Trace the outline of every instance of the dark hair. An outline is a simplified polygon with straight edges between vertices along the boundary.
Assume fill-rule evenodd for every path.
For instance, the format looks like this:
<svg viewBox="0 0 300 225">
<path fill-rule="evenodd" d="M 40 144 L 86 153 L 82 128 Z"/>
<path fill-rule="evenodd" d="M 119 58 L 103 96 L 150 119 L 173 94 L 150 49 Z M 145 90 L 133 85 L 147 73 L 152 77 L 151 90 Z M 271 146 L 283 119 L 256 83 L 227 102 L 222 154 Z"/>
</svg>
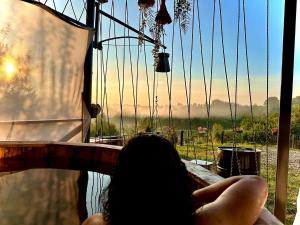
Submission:
<svg viewBox="0 0 300 225">
<path fill-rule="evenodd" d="M 140 135 L 130 140 L 120 153 L 117 165 L 111 178 L 111 182 L 108 188 L 108 198 L 104 208 L 104 218 L 112 225 L 142 225 L 147 224 L 156 225 L 161 224 L 165 225 L 169 224 L 176 225 L 190 225 L 192 222 L 192 209 L 191 190 L 188 184 L 188 174 L 185 165 L 181 161 L 179 156 L 176 150 L 172 144 L 164 138 L 153 135 Z"/>
</svg>

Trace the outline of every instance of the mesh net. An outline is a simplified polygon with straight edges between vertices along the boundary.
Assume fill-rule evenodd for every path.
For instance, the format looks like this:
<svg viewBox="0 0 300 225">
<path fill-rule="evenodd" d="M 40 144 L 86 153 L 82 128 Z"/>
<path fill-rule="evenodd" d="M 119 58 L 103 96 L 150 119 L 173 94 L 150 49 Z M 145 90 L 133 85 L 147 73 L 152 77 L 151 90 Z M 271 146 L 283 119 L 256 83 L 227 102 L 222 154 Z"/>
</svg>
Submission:
<svg viewBox="0 0 300 225">
<path fill-rule="evenodd" d="M 35 141 L 40 140 L 81 142 L 83 137 L 83 121 L 87 121 L 88 116 L 84 116 L 85 112 L 82 102 L 83 80 L 83 72 L 85 55 L 93 33 L 89 30 L 80 28 L 59 18 L 44 7 L 18 0 L 1 0 L 0 15 L 0 131 L 0 141 Z"/>
</svg>

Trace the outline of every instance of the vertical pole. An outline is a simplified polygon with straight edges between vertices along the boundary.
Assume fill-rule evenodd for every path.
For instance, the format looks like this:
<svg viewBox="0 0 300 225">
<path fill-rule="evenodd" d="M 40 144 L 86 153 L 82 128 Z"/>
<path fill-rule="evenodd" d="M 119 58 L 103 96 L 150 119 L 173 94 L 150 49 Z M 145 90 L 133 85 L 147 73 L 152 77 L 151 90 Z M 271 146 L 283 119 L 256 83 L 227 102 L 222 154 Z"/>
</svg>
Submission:
<svg viewBox="0 0 300 225">
<path fill-rule="evenodd" d="M 93 70 L 92 72 L 93 64 L 93 44 L 91 44 L 88 49 L 84 67 L 84 82 L 83 101 L 85 102 L 88 112 L 91 113 L 91 102 L 92 82 L 92 76 Z M 94 28 L 95 14 L 95 0 L 87 0 L 86 24 L 86 25 Z M 85 142 L 89 142 L 90 135 L 90 131 L 89 129 Z"/>
<path fill-rule="evenodd" d="M 281 221 L 285 223 L 286 210 L 287 204 L 287 197 L 288 175 L 289 147 L 290 129 L 291 109 L 292 97 L 293 81 L 294 59 L 295 37 L 296 18 L 297 0 L 286 0 L 285 3 L 284 28 L 283 42 L 282 65 L 281 85 L 280 104 L 279 129 L 278 138 L 278 153 L 277 162 L 276 183 L 275 202 L 275 206 L 274 215 Z"/>
</svg>

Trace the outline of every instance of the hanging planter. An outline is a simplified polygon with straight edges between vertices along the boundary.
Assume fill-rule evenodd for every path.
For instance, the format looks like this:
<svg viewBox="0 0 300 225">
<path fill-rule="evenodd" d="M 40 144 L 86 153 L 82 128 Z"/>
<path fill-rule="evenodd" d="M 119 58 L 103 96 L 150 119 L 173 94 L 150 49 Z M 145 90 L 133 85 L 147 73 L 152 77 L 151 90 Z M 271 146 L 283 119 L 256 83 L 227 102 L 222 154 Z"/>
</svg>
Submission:
<svg viewBox="0 0 300 225">
<path fill-rule="evenodd" d="M 161 0 L 160 8 L 156 16 L 155 20 L 158 24 L 162 25 L 169 24 L 173 21 L 172 20 L 167 10 L 167 8 L 165 2 L 167 0 Z"/>
<path fill-rule="evenodd" d="M 155 2 L 155 0 L 138 0 L 138 5 L 142 8 L 149 8 L 154 6 Z"/>
</svg>

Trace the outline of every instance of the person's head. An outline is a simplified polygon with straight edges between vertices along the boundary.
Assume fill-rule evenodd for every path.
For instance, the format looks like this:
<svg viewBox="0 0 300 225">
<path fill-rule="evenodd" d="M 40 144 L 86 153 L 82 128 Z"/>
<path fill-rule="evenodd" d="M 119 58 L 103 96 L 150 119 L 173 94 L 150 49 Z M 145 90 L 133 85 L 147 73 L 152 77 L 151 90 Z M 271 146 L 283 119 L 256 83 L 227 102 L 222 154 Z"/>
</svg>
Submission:
<svg viewBox="0 0 300 225">
<path fill-rule="evenodd" d="M 163 138 L 153 135 L 141 135 L 130 140 L 120 153 L 117 165 L 111 178 L 111 182 L 108 191 L 108 199 L 105 206 L 104 214 L 112 225 L 149 224 L 158 224 L 187 225 L 191 223 L 192 213 L 191 191 L 188 184 L 188 174 L 185 166 L 181 161 L 179 156 L 176 150 L 170 142 Z"/>
</svg>

